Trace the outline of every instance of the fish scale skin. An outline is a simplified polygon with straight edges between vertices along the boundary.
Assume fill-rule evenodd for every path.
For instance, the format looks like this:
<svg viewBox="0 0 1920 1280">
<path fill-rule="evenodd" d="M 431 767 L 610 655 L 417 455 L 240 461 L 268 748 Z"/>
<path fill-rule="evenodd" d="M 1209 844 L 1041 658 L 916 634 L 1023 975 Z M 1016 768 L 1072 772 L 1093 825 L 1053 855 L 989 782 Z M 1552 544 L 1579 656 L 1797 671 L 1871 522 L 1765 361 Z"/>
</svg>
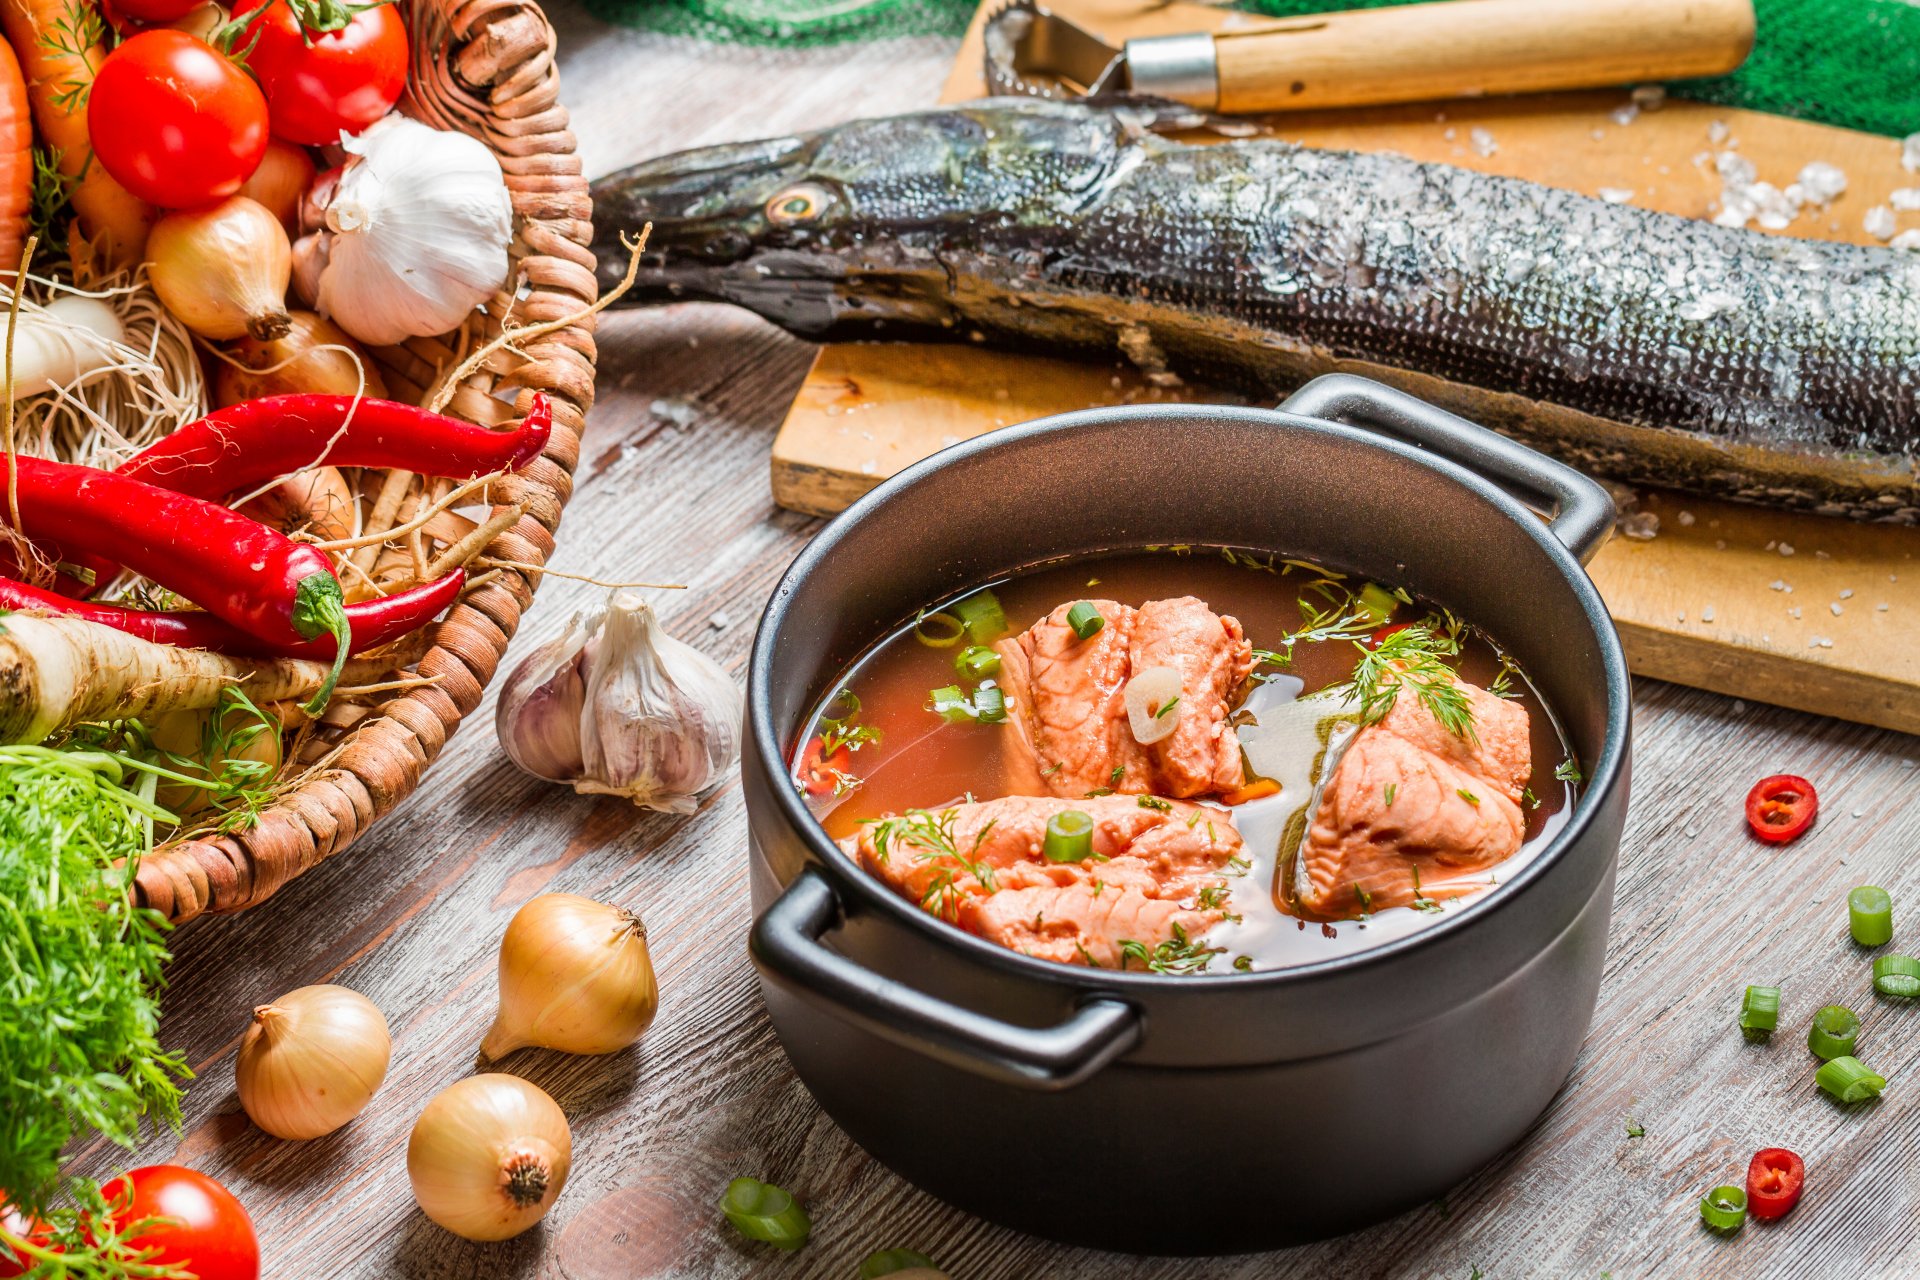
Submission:
<svg viewBox="0 0 1920 1280">
<path fill-rule="evenodd" d="M 596 187 L 596 222 L 607 228 L 654 216 L 661 254 L 649 268 L 685 294 L 735 300 L 812 337 L 969 338 L 1015 348 L 1068 347 L 1124 354 L 1163 379 L 1192 373 L 1269 394 L 1336 367 L 1375 375 L 1604 474 L 1784 506 L 1908 523 L 1920 520 L 1915 454 L 1920 429 L 1920 253 L 1769 236 L 1605 202 L 1532 183 L 1386 155 L 1312 150 L 1264 139 L 1192 147 L 1140 128 L 1137 114 L 1070 104 L 1020 102 L 938 110 L 842 126 L 793 141 L 779 164 L 732 168 L 702 191 L 701 218 L 688 220 L 658 194 L 668 177 L 683 190 L 690 180 L 673 157 L 643 165 Z M 797 227 L 773 227 L 752 202 L 798 182 L 828 193 L 823 216 Z M 724 227 L 746 251 L 725 262 L 704 246 Z"/>
</svg>

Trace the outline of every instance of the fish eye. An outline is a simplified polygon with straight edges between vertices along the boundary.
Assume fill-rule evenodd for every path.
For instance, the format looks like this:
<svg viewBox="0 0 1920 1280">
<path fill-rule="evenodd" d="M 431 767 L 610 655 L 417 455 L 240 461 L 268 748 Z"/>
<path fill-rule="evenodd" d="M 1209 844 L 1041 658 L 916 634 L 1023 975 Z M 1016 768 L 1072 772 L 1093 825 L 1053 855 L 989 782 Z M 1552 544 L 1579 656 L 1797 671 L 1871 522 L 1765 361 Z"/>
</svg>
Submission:
<svg viewBox="0 0 1920 1280">
<path fill-rule="evenodd" d="M 825 209 L 829 201 L 829 195 L 823 188 L 810 184 L 800 184 L 786 189 L 775 195 L 766 205 L 766 214 L 771 221 L 781 224 L 801 223 L 814 219 Z"/>
</svg>

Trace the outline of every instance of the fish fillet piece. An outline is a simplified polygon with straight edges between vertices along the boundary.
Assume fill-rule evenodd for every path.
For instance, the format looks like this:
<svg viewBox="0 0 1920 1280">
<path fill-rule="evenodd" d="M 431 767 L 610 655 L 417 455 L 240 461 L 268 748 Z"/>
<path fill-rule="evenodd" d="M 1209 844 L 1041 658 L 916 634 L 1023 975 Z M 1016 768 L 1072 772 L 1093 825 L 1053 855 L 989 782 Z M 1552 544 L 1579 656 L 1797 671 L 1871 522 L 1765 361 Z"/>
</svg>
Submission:
<svg viewBox="0 0 1920 1280">
<path fill-rule="evenodd" d="M 1344 916 L 1460 895 L 1485 886 L 1485 870 L 1520 851 L 1526 827 L 1519 803 L 1531 772 L 1531 752 L 1525 708 L 1464 682 L 1457 682 L 1472 700 L 1477 741 L 1453 736 L 1411 692 L 1404 691 L 1383 720 L 1360 730 L 1326 788 L 1301 850 L 1292 889 L 1297 906 L 1316 916 Z"/>
<path fill-rule="evenodd" d="M 1225 916 L 1221 909 L 1197 905 L 1203 891 L 1222 886 L 1244 846 L 1228 812 L 1150 797 L 1116 795 L 1089 799 L 1011 797 L 889 816 L 868 824 L 840 845 L 863 868 L 923 909 L 988 940 L 1045 959 L 1113 967 L 1145 967 L 1138 952 L 1194 941 Z M 1049 863 L 1042 852 L 1047 819 L 1069 808 L 1086 812 L 1094 819 L 1093 857 L 1078 863 Z"/>
<path fill-rule="evenodd" d="M 1228 720 L 1233 697 L 1252 667 L 1251 648 L 1237 619 L 1214 613 L 1202 600 L 1188 596 L 1148 602 L 1136 609 L 1107 599 L 1092 602 L 1107 622 L 1094 636 L 1081 641 L 1066 621 L 1073 602 L 1063 603 L 1023 633 L 997 643 L 1017 749 L 1008 751 L 1007 782 L 1011 792 L 1081 798 L 1096 790 L 1189 798 L 1231 791 L 1244 780 L 1239 742 Z M 1124 687 L 1135 674 L 1160 665 L 1180 672 L 1182 684 L 1175 730 L 1159 742 L 1143 746 L 1132 736 L 1124 701 Z"/>
</svg>

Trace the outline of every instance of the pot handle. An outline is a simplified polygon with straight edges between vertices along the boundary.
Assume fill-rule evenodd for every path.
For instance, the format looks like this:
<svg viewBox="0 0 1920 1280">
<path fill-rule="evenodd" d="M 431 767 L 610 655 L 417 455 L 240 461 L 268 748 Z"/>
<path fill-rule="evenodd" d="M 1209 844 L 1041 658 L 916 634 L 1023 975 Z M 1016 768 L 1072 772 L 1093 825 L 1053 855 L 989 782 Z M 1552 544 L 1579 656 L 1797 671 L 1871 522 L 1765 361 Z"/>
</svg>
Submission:
<svg viewBox="0 0 1920 1280">
<path fill-rule="evenodd" d="M 1310 381 L 1277 407 L 1286 412 L 1377 430 L 1419 446 L 1514 490 L 1532 505 L 1553 509 L 1549 530 L 1585 565 L 1600 548 L 1612 532 L 1617 512 L 1607 490 L 1576 470 L 1497 433 L 1384 384 L 1349 374 L 1329 374 Z"/>
<path fill-rule="evenodd" d="M 1140 1014 L 1132 1005 L 1112 997 L 1097 996 L 1085 1001 L 1067 1021 L 1045 1029 L 1021 1027 L 959 1007 L 878 974 L 821 944 L 821 936 L 840 921 L 841 910 L 831 885 L 817 869 L 808 866 L 754 924 L 748 942 L 753 961 L 765 976 L 876 1036 L 990 1079 L 1042 1091 L 1060 1091 L 1081 1083 L 1139 1042 L 1143 1028 Z"/>
</svg>

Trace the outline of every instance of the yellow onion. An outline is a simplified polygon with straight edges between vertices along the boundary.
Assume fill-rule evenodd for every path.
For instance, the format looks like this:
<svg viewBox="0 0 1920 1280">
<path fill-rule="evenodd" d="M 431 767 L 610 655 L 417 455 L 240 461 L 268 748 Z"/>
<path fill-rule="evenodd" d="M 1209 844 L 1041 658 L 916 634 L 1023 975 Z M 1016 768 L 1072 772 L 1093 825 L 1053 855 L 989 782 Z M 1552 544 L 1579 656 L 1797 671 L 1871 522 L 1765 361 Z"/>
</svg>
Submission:
<svg viewBox="0 0 1920 1280">
<path fill-rule="evenodd" d="M 415 1199 L 427 1217 L 458 1236 L 477 1241 L 503 1240 L 522 1233 L 546 1214 L 564 1185 L 570 1169 L 571 1143 L 567 1119 L 552 1098 L 531 1083 L 509 1074 L 483 1074 L 454 1083 L 431 1100 L 413 1127 L 406 1158 Z"/>
<path fill-rule="evenodd" d="M 284 303 L 291 272 L 291 247 L 284 227 L 272 213 L 254 200 L 237 195 L 208 207 L 171 212 L 155 223 L 148 239 L 149 279 L 165 307 L 197 334 L 219 341 L 247 336 L 266 341 L 286 334 L 292 324 Z"/>
<path fill-rule="evenodd" d="M 272 138 L 256 171 L 242 185 L 237 194 L 258 202 L 278 219 L 290 237 L 298 233 L 302 202 L 316 175 L 316 166 L 304 148 Z"/>
<path fill-rule="evenodd" d="M 331 1133 L 359 1115 L 383 1080 L 389 1064 L 391 1047 L 387 1024 L 379 1009 L 364 996 L 345 987 L 325 984 L 299 988 L 253 1011 L 253 1021 L 242 1040 L 236 1060 L 236 1082 L 243 1107 L 258 1126 L 276 1137 L 309 1140 Z"/>
<path fill-rule="evenodd" d="M 387 390 L 379 370 L 344 331 L 311 311 L 295 310 L 289 313 L 290 328 L 280 337 L 268 341 L 245 336 L 224 351 L 229 360 L 218 360 L 212 384 L 215 407 L 223 407 L 266 396 L 301 393 L 351 395 L 360 392 L 370 398 L 386 398 Z"/>
<path fill-rule="evenodd" d="M 502 939 L 499 964 L 500 1008 L 481 1045 L 482 1056 L 495 1059 L 520 1047 L 537 1046 L 576 1054 L 604 1054 L 618 1051 L 636 1041 L 652 1021 L 659 998 L 642 920 L 630 911 L 573 894 L 545 894 L 530 901 L 517 912 Z"/>
<path fill-rule="evenodd" d="M 353 535 L 355 497 L 343 474 L 335 467 L 319 467 L 293 475 L 238 506 L 237 510 L 261 523 L 285 532 L 305 532 L 323 540 L 346 539 Z"/>
</svg>

